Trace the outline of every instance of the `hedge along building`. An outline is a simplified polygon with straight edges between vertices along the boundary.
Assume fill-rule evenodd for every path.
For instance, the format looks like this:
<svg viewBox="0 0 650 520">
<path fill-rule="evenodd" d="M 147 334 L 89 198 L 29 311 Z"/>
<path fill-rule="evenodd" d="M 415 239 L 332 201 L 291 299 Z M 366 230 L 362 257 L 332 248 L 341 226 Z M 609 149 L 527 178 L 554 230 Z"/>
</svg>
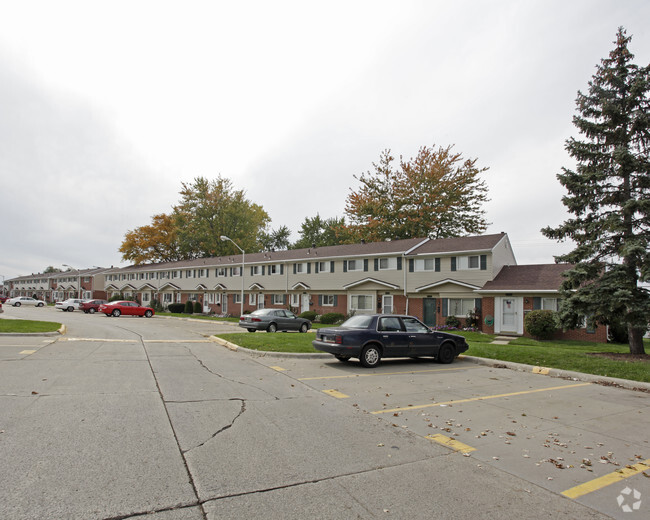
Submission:
<svg viewBox="0 0 650 520">
<path fill-rule="evenodd" d="M 319 314 L 337 312 L 342 314 L 383 312 L 406 313 L 421 317 L 428 325 L 444 325 L 447 316 L 457 316 L 463 323 L 469 311 L 481 310 L 482 300 L 476 292 L 496 276 L 503 266 L 517 264 L 506 233 L 490 235 L 442 239 L 421 238 L 247 254 L 242 268 L 242 254 L 155 264 L 135 265 L 106 272 L 106 291 L 109 297 L 118 293 L 127 298 L 137 298 L 143 303 L 150 303 L 157 295 L 163 305 L 191 300 L 201 302 L 205 312 L 236 315 L 240 313 L 242 293 L 244 312 L 264 307 L 289 307 L 297 313 L 311 310 Z"/>
</svg>

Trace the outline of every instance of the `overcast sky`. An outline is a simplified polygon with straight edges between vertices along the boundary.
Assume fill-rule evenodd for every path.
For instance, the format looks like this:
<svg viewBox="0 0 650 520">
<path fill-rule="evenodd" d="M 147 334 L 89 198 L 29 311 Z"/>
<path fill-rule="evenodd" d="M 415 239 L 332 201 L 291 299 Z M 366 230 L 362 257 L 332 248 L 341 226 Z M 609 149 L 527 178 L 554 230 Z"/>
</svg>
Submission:
<svg viewBox="0 0 650 520">
<path fill-rule="evenodd" d="M 67 264 L 77 268 L 123 265 L 118 249 L 127 231 L 150 223 L 153 214 L 168 213 L 178 200 L 182 182 L 223 175 L 269 213 L 273 228 L 288 225 L 295 239 L 305 217 L 343 217 L 346 195 L 358 186 L 353 176 L 368 171 L 387 147 L 397 156 L 413 157 L 421 146 L 452 145 L 467 158 L 478 158 L 477 166 L 490 168 L 485 175 L 491 201 L 485 206 L 491 232 L 508 232 L 519 264 L 548 263 L 569 247 L 543 238 L 540 228 L 557 225 L 566 218 L 556 174 L 573 163 L 563 147 L 568 136 L 580 137 L 572 123 L 577 90 L 586 91 L 596 66 L 613 48 L 618 25 L 633 36 L 630 48 L 638 65 L 650 63 L 650 4 L 647 0 L 431 1 L 207 1 L 32 1 L 0 0 L 0 116 L 1 234 L 0 275 L 7 279 Z"/>
</svg>

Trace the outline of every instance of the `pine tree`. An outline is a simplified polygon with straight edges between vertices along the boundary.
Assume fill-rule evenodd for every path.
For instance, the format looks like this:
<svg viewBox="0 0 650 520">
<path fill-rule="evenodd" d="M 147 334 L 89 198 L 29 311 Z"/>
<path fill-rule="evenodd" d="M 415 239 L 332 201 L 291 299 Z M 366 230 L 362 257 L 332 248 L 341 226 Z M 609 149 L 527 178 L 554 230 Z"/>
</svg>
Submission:
<svg viewBox="0 0 650 520">
<path fill-rule="evenodd" d="M 640 67 L 632 63 L 634 57 L 627 48 L 630 39 L 623 28 L 619 28 L 614 49 L 607 58 L 602 60 L 590 82 L 587 94 L 577 92 L 577 112 L 572 121 L 585 139 L 567 139 L 566 148 L 577 164 L 575 171 L 565 168 L 556 176 L 569 193 L 562 200 L 572 217 L 556 228 L 547 227 L 541 231 L 548 237 L 560 240 L 571 239 L 577 246 L 569 253 L 556 257 L 556 261 L 574 264 L 562 286 L 563 299 L 560 309 L 560 318 L 564 327 L 576 327 L 586 318 L 590 324 L 621 321 L 627 324 L 630 354 L 644 354 L 643 335 L 650 319 L 650 292 L 639 283 L 650 281 L 650 163 L 648 153 L 650 142 L 650 66 Z"/>
</svg>

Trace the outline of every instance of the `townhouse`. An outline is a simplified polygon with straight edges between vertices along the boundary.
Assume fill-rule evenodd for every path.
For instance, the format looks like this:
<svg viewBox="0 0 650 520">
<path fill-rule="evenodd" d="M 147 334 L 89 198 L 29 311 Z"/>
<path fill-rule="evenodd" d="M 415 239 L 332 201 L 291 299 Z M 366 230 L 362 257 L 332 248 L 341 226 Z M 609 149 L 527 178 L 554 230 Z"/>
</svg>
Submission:
<svg viewBox="0 0 650 520">
<path fill-rule="evenodd" d="M 483 332 L 524 335 L 524 315 L 534 309 L 557 309 L 562 273 L 570 266 L 559 264 L 518 266 L 507 233 L 488 235 L 439 239 L 421 238 L 264 252 L 243 255 L 238 252 L 227 256 L 114 268 L 39 275 L 12 280 L 12 295 L 36 295 L 44 299 L 42 291 L 50 291 L 49 301 L 77 296 L 80 286 L 85 298 L 110 298 L 117 295 L 149 305 L 156 299 L 164 306 L 174 303 L 200 302 L 204 313 L 235 316 L 264 307 L 289 308 L 298 314 L 310 310 L 320 315 L 333 312 L 348 315 L 354 313 L 403 313 L 417 316 L 430 326 L 442 326 L 450 316 L 455 316 L 463 326 L 470 314 Z M 558 337 L 606 342 L 606 326 L 593 331 L 583 329 L 558 333 Z"/>
</svg>

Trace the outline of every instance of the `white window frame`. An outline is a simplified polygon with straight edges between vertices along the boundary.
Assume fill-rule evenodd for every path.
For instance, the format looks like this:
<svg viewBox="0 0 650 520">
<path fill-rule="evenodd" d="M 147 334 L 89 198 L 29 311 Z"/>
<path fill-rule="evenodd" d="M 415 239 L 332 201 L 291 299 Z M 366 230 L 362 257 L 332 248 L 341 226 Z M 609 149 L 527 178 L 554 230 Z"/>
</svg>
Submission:
<svg viewBox="0 0 650 520">
<path fill-rule="evenodd" d="M 374 300 L 375 298 L 373 294 L 353 294 L 350 298 L 350 310 L 363 312 L 370 311 L 374 311 L 375 307 Z M 366 300 L 370 305 L 366 307 L 359 307 L 359 300 L 361 297 L 364 301 L 365 304 Z"/>
<path fill-rule="evenodd" d="M 280 264 L 272 264 L 268 265 L 268 274 L 271 275 L 279 275 L 281 271 L 280 266 Z"/>
<path fill-rule="evenodd" d="M 448 303 L 448 316 L 462 317 L 466 317 L 469 313 L 474 311 L 476 307 L 476 303 L 474 298 L 449 298 Z"/>
<path fill-rule="evenodd" d="M 251 266 L 252 268 L 252 276 L 257 276 L 261 275 L 261 266 L 257 265 Z"/>
<path fill-rule="evenodd" d="M 330 273 L 331 271 L 331 265 L 330 261 L 320 261 L 318 264 L 319 273 Z"/>
<path fill-rule="evenodd" d="M 249 305 L 256 305 L 256 296 L 258 296 L 254 293 L 250 293 L 249 296 Z"/>
<path fill-rule="evenodd" d="M 559 303 L 557 298 L 547 298 L 543 297 L 542 299 L 541 297 L 541 308 L 542 310 L 546 310 L 557 311 L 559 306 Z"/>
<path fill-rule="evenodd" d="M 347 263 L 347 270 L 348 272 L 353 271 L 351 272 L 358 271 L 363 271 L 364 269 L 364 261 L 362 258 L 361 260 L 357 259 L 352 259 L 354 260 L 348 260 Z M 354 263 L 354 267 L 351 267 L 351 263 Z"/>
<path fill-rule="evenodd" d="M 456 270 L 480 270 L 480 255 L 469 255 L 465 256 L 461 256 L 457 257 L 457 261 Z M 475 266 L 469 266 L 475 259 Z"/>
<path fill-rule="evenodd" d="M 435 270 L 435 258 L 425 258 L 415 259 L 415 272 L 426 272 Z"/>
<path fill-rule="evenodd" d="M 271 300 L 272 305 L 284 305 L 284 294 L 278 294 L 274 293 L 273 295 L 272 293 L 272 302 Z"/>
<path fill-rule="evenodd" d="M 241 302 L 241 293 L 234 293 L 233 296 L 233 303 L 236 304 L 240 304 Z"/>
<path fill-rule="evenodd" d="M 241 266 L 236 266 L 238 267 L 233 267 L 232 275 L 233 277 L 242 275 L 241 274 Z"/>
<path fill-rule="evenodd" d="M 386 257 L 382 258 L 379 258 L 378 264 L 379 270 L 396 270 L 397 268 L 397 258 L 395 257 Z M 381 265 L 384 264 L 383 266 Z"/>
<path fill-rule="evenodd" d="M 306 272 L 306 263 L 296 263 L 295 266 L 296 270 L 296 274 L 301 274 Z"/>
<path fill-rule="evenodd" d="M 298 307 L 300 304 L 300 295 L 298 294 L 293 293 L 292 295 L 291 293 L 291 305 L 294 307 Z"/>
<path fill-rule="evenodd" d="M 322 295 L 321 299 L 322 305 L 323 306 L 334 306 L 334 301 L 335 295 Z"/>
</svg>

